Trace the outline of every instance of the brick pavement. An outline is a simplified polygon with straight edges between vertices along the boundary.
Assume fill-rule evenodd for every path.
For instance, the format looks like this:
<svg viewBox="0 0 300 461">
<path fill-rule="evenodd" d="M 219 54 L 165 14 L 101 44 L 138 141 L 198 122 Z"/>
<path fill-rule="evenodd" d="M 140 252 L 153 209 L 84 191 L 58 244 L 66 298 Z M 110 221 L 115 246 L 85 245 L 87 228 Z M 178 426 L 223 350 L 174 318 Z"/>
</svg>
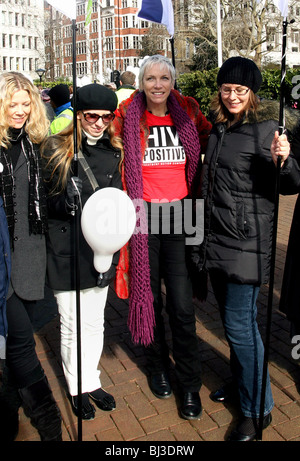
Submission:
<svg viewBox="0 0 300 461">
<path fill-rule="evenodd" d="M 214 403 L 209 397 L 210 392 L 216 389 L 230 378 L 229 361 L 229 351 L 224 335 L 216 303 L 211 290 L 205 303 L 196 302 L 197 331 L 201 349 L 201 358 L 203 366 L 203 385 L 200 393 L 203 406 L 203 413 L 201 419 L 196 421 L 187 421 L 180 418 L 177 408 L 176 385 L 174 394 L 169 400 L 160 400 L 154 397 L 148 387 L 144 356 L 141 347 L 132 345 L 126 324 L 127 320 L 127 302 L 118 299 L 110 288 L 106 314 L 105 345 L 101 364 L 103 387 L 115 396 L 117 407 L 115 411 L 107 413 L 97 409 L 95 420 L 83 422 L 83 440 L 112 442 L 131 441 L 174 442 L 223 441 L 236 422 L 237 412 L 233 406 Z M 300 382 L 299 363 L 292 359 L 289 332 L 289 323 L 277 309 L 283 268 L 289 232 L 296 196 L 280 198 L 277 253 L 272 324 L 270 343 L 270 374 L 275 403 L 272 425 L 263 432 L 263 441 L 300 441 Z M 59 347 L 59 326 L 57 317 L 45 326 L 36 334 L 37 350 L 61 411 L 63 420 L 63 441 L 75 441 L 77 436 L 76 428 L 77 420 L 73 414 L 65 393 L 66 386 L 60 362 Z M 40 441 L 39 436 L 21 410 L 20 415 L 20 428 L 17 441 Z M 268 291 L 267 287 L 263 287 L 259 296 L 259 312 L 258 317 L 263 337 L 265 332 L 267 295 Z M 167 326 L 167 333 L 170 340 L 170 332 Z"/>
</svg>

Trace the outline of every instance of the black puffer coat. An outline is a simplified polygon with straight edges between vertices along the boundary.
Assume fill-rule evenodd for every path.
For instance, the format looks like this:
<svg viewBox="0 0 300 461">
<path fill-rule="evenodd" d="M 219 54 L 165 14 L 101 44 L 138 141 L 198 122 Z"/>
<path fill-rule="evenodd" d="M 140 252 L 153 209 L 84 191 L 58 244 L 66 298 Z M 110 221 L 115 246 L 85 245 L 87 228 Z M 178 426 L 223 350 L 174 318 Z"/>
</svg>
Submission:
<svg viewBox="0 0 300 461">
<path fill-rule="evenodd" d="M 228 129 L 222 124 L 215 125 L 211 133 L 202 171 L 201 180 L 201 193 L 205 203 L 204 239 L 198 253 L 192 257 L 199 269 L 205 269 L 209 272 L 212 268 L 221 271 L 228 280 L 238 283 L 259 284 L 267 282 L 269 271 L 273 222 L 276 169 L 270 153 L 270 147 L 275 132 L 278 128 L 278 124 L 275 120 L 278 106 L 266 101 L 261 103 L 257 112 L 257 119 L 247 119 L 234 125 Z M 288 194 L 296 193 L 300 185 L 300 169 L 291 154 L 281 169 L 281 193 Z"/>
<path fill-rule="evenodd" d="M 298 195 L 294 211 L 289 238 L 284 271 L 279 309 L 286 314 L 288 319 L 292 322 L 293 326 L 292 331 L 292 335 L 296 334 L 300 334 L 300 286 L 299 282 L 300 278 L 300 195 Z M 300 127 L 299 127 L 293 140 L 292 148 L 299 165 L 300 165 Z"/>
<path fill-rule="evenodd" d="M 75 250 L 74 246 L 73 229 L 74 218 L 66 211 L 64 191 L 61 195 L 48 196 L 49 224 L 49 231 L 47 241 L 47 283 L 52 289 L 67 291 L 76 289 L 74 265 Z M 81 149 L 98 183 L 100 188 L 111 187 L 122 189 L 121 175 L 119 169 L 121 155 L 119 150 L 114 148 L 111 144 L 107 133 L 104 133 L 102 138 L 93 146 L 87 145 L 86 139 L 83 139 Z M 80 228 L 80 289 L 96 287 L 98 274 L 94 268 L 93 259 L 93 252 L 85 240 Z M 81 199 L 82 207 L 93 193 L 93 189 L 87 176 L 79 163 L 78 168 L 78 174 L 82 181 L 82 190 Z M 51 171 L 45 167 L 44 174 L 46 187 L 50 192 L 53 187 L 53 183 L 49 182 Z M 52 152 L 45 152 L 45 157 L 50 157 Z"/>
</svg>

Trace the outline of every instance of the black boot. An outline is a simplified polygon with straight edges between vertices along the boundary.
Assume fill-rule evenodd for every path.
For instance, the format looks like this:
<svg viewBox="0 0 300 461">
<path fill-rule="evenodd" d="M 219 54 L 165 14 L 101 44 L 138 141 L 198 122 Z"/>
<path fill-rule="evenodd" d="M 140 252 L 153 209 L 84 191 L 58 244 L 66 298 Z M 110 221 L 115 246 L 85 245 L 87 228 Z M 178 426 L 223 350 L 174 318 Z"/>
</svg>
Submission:
<svg viewBox="0 0 300 461">
<path fill-rule="evenodd" d="M 18 390 L 17 386 L 12 378 L 10 373 L 7 367 L 4 367 L 2 377 L 2 382 L 0 390 L 0 412 L 2 424 L 1 428 L 2 427 L 0 435 L 0 440 L 7 442 L 14 441 L 16 438 L 18 433 L 19 423 L 18 411 L 22 403 Z"/>
<path fill-rule="evenodd" d="M 25 413 L 30 417 L 32 424 L 38 431 L 42 441 L 62 441 L 61 417 L 59 409 L 53 397 L 53 395 L 48 383 L 46 376 L 44 378 L 28 387 L 19 390 L 24 406 Z"/>
</svg>

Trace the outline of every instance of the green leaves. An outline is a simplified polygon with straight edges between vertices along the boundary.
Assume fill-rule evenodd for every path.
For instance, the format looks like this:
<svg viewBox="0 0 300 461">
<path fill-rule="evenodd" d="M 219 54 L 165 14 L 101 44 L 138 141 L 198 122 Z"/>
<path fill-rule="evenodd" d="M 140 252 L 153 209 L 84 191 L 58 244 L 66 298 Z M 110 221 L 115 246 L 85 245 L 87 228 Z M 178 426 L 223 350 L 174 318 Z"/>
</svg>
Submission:
<svg viewBox="0 0 300 461">
<path fill-rule="evenodd" d="M 210 103 L 212 98 L 218 89 L 216 82 L 218 70 L 218 68 L 210 70 L 196 71 L 182 74 L 178 77 L 177 82 L 178 89 L 186 96 L 192 96 L 197 100 L 204 115 L 208 115 L 210 108 Z M 281 69 L 267 69 L 262 71 L 263 81 L 258 94 L 261 98 L 279 100 L 280 96 Z M 300 69 L 287 69 L 285 81 L 285 101 L 287 105 L 291 105 L 294 101 L 293 96 L 298 95 L 299 91 L 292 92 L 296 80 L 294 77 L 294 84 L 292 78 L 299 74 L 298 82 L 300 79 Z"/>
</svg>

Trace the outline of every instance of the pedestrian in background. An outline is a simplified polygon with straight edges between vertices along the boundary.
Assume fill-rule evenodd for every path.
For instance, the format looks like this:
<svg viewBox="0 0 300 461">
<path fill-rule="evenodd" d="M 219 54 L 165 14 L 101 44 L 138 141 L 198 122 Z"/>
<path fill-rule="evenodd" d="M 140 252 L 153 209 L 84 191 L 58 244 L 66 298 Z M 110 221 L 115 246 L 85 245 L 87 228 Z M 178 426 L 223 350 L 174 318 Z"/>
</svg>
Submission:
<svg viewBox="0 0 300 461">
<path fill-rule="evenodd" d="M 121 102 L 129 97 L 136 89 L 136 76 L 133 72 L 129 71 L 126 71 L 121 74 L 120 79 L 120 87 L 116 90 L 116 94 L 118 98 L 118 107 Z"/>
<path fill-rule="evenodd" d="M 50 98 L 51 105 L 55 113 L 55 117 L 50 126 L 51 134 L 55 134 L 60 132 L 70 124 L 72 123 L 73 119 L 73 109 L 71 105 L 70 96 L 70 91 L 68 85 L 64 84 L 59 84 L 50 89 L 48 94 Z"/>
</svg>

